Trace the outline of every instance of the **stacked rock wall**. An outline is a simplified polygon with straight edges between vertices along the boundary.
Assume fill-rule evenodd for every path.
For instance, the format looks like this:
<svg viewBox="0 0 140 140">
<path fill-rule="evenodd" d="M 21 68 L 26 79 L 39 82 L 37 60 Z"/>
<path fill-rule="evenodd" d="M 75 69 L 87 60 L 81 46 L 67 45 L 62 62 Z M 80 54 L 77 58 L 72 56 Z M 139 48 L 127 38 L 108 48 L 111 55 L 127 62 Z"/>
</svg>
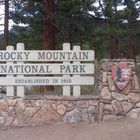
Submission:
<svg viewBox="0 0 140 140">
<path fill-rule="evenodd" d="M 106 59 L 102 61 L 102 62 L 100 75 L 98 81 L 99 85 L 98 89 L 98 93 L 100 97 L 100 105 L 99 118 L 100 120 L 117 119 L 123 117 L 127 117 L 136 118 L 140 117 L 140 93 L 138 79 L 135 72 L 135 64 L 133 60 L 121 59 L 116 59 L 112 60 L 110 59 Z M 111 70 L 113 65 L 119 64 L 120 63 L 126 63 L 129 67 L 132 70 L 130 79 L 128 83 L 124 89 L 123 90 L 119 90 L 115 84 L 113 79 L 112 76 L 112 72 Z"/>
<path fill-rule="evenodd" d="M 6 126 L 29 126 L 47 123 L 54 122 L 61 122 L 59 121 L 68 122 L 89 121 L 93 121 L 97 120 L 98 109 L 99 99 L 97 96 L 92 97 L 86 96 L 82 97 L 65 97 L 51 96 L 29 97 L 21 98 L 5 97 L 5 96 L 0 99 L 0 125 L 1 127 Z"/>
<path fill-rule="evenodd" d="M 11 126 L 29 126 L 47 123 L 54 122 L 67 122 L 90 121 L 102 121 L 111 119 L 116 120 L 120 118 L 140 118 L 140 93 L 138 79 L 135 72 L 135 66 L 133 60 L 111 60 L 107 59 L 102 61 L 101 69 L 99 77 L 97 81 L 98 82 L 98 86 L 97 92 L 98 90 L 98 96 L 83 96 L 78 97 L 66 96 L 59 97 L 61 96 L 28 96 L 23 98 L 11 97 L 7 97 L 1 93 L 0 100 L 0 127 Z M 132 70 L 131 76 L 129 81 L 127 85 L 123 90 L 119 90 L 114 83 L 111 70 L 112 66 L 119 63 L 127 63 Z"/>
</svg>

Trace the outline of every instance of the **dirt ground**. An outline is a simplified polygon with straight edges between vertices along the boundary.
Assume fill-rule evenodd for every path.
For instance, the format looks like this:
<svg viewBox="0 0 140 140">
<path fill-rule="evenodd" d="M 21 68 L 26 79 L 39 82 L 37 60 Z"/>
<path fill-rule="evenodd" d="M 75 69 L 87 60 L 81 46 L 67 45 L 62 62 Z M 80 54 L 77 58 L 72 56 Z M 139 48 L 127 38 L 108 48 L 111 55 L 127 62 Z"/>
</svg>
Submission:
<svg viewBox="0 0 140 140">
<path fill-rule="evenodd" d="M 129 118 L 129 120 L 109 121 L 99 123 L 95 122 L 89 123 L 90 122 L 70 123 L 46 124 L 41 126 L 33 127 L 17 127 L 9 128 L 4 130 L 0 129 L 0 140 L 140 140 L 140 119 L 134 120 L 130 120 Z"/>
</svg>

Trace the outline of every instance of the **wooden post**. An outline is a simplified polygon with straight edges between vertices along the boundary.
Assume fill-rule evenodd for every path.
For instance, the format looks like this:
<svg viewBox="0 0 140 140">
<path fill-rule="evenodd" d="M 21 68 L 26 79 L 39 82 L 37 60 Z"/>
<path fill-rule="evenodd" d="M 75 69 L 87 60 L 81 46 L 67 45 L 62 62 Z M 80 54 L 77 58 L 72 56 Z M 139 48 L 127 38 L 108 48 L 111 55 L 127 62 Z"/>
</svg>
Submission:
<svg viewBox="0 0 140 140">
<path fill-rule="evenodd" d="M 17 86 L 17 96 L 20 97 L 24 97 L 24 93 L 25 95 L 24 91 L 25 92 L 24 86 Z M 16 47 L 17 51 L 20 51 L 18 50 L 23 51 L 24 49 L 24 44 L 22 43 L 18 43 Z M 17 75 L 17 77 L 21 78 L 25 76 L 23 75 Z M 24 62 L 17 62 L 17 64 L 24 64 Z"/>
<path fill-rule="evenodd" d="M 63 86 L 63 96 L 70 96 L 70 86 Z M 69 51 L 70 49 L 70 43 L 64 43 L 63 46 L 63 50 L 65 50 Z M 64 66 L 66 64 L 70 64 L 70 62 L 63 62 Z M 68 78 L 66 77 L 70 77 L 70 75 L 63 75 L 63 77 Z"/>
<path fill-rule="evenodd" d="M 80 96 L 81 94 L 81 87 L 79 86 L 73 86 L 73 96 Z M 74 46 L 73 50 L 76 51 L 80 51 L 80 46 Z M 79 75 L 75 75 L 72 77 L 76 77 L 77 79 L 81 76 Z M 74 62 L 74 64 L 79 65 L 81 63 L 79 62 Z"/>
<path fill-rule="evenodd" d="M 14 96 L 14 86 L 6 86 L 6 95 L 9 96 Z M 14 47 L 12 46 L 7 46 L 6 50 L 10 51 L 14 50 Z M 6 76 L 8 77 L 12 77 L 14 76 L 10 74 L 8 75 Z M 7 64 L 12 64 L 14 62 L 7 62 Z"/>
</svg>

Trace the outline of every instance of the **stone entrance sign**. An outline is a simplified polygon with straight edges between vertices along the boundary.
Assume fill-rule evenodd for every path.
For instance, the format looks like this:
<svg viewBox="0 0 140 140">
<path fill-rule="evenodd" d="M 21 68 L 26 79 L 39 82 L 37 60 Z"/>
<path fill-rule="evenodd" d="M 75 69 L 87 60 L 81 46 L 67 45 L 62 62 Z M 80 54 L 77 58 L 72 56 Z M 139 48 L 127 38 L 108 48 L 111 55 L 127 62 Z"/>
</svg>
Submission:
<svg viewBox="0 0 140 140">
<path fill-rule="evenodd" d="M 136 118 L 140 117 L 140 108 L 137 107 L 139 102 L 140 102 L 140 89 L 137 74 L 136 76 L 135 61 L 131 59 L 103 59 L 102 62 L 101 69 L 98 82 L 98 93 L 100 98 L 99 111 L 99 120 L 107 120 L 109 119 L 116 120 L 120 118 Z"/>
<path fill-rule="evenodd" d="M 66 73 L 62 76 L 53 77 L 41 76 L 36 77 L 35 75 L 31 76 L 27 75 L 23 77 L 22 75 L 18 75 L 15 77 L 10 77 L 12 75 L 7 75 L 8 77 L 4 77 L 4 76 L 0 78 L 0 83 L 4 82 L 3 78 L 11 79 L 13 80 L 6 80 L 7 83 L 18 84 L 17 89 L 21 95 L 21 90 L 22 85 L 33 84 L 55 84 L 53 85 L 63 84 L 64 90 L 68 93 L 68 89 L 70 84 L 74 83 L 73 91 L 76 91 L 76 96 L 62 96 L 50 95 L 43 95 L 37 96 L 33 95 L 22 98 L 17 97 L 5 97 L 5 95 L 1 95 L 0 102 L 0 128 L 8 128 L 11 126 L 34 126 L 42 124 L 48 124 L 58 122 L 68 122 L 70 123 L 82 121 L 89 121 L 87 122 L 95 121 L 116 120 L 124 118 L 131 118 L 140 119 L 140 89 L 138 80 L 135 69 L 135 64 L 134 60 L 128 59 L 102 59 L 101 69 L 98 77 L 96 82 L 98 83 L 97 96 L 91 95 L 77 96 L 77 91 L 79 91 L 74 89 L 81 87 L 79 85 L 80 83 L 85 84 L 92 83 L 92 77 L 83 75 L 82 76 L 76 75 L 72 76 Z M 131 76 L 129 81 L 126 87 L 122 90 L 118 90 L 113 79 L 112 74 L 112 70 L 114 67 L 114 75 L 117 81 L 126 80 L 130 76 Z M 66 62 L 62 62 L 67 66 L 79 65 L 79 62 L 75 62 L 71 65 Z M 13 65 L 8 63 L 7 67 L 8 71 L 12 69 Z M 11 94 L 12 85 L 8 87 Z M 117 70 L 121 72 L 117 77 Z M 22 66 L 24 64 L 19 64 Z M 11 68 L 8 66 L 11 65 Z M 85 63 L 81 63 L 82 65 Z"/>
<path fill-rule="evenodd" d="M 130 69 L 127 63 L 118 63 L 120 64 L 113 65 L 112 68 L 112 76 L 115 84 L 119 90 L 123 90 L 127 85 L 130 79 L 131 75 L 131 67 Z"/>
</svg>

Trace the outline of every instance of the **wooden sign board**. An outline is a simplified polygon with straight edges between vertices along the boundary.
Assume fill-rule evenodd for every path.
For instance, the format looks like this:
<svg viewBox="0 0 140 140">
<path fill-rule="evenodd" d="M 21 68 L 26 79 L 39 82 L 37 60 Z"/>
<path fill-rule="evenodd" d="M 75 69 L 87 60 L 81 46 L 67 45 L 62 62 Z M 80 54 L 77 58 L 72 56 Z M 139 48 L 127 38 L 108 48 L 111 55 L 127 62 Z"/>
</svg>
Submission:
<svg viewBox="0 0 140 140">
<path fill-rule="evenodd" d="M 66 77 L 68 78 L 62 77 L 1 77 L 0 84 L 2 86 L 14 86 L 12 85 L 18 86 L 35 85 L 93 85 L 94 83 L 94 78 L 92 77 L 85 76 L 87 77 L 82 76 L 84 77 Z"/>
<path fill-rule="evenodd" d="M 74 86 L 73 89 L 73 95 L 75 96 L 79 96 L 80 94 L 80 85 L 93 85 L 94 83 L 94 77 L 92 77 L 94 72 L 94 65 L 91 61 L 94 61 L 94 51 L 92 50 L 82 50 L 81 51 L 80 46 L 73 46 L 73 50 L 70 49 L 70 44 L 68 43 L 64 43 L 63 46 L 63 50 L 24 50 L 24 44 L 22 43 L 18 43 L 15 50 L 14 46 L 7 46 L 6 50 L 1 50 L 0 53 L 0 85 L 5 86 L 7 86 L 7 96 L 14 96 L 14 86 L 16 86 L 16 88 L 17 96 L 24 97 L 24 86 L 29 85 L 62 85 L 63 87 L 63 95 L 70 95 L 70 85 Z M 89 65 L 90 60 L 91 62 Z"/>
<path fill-rule="evenodd" d="M 28 64 L 0 64 L 0 75 L 11 74 L 20 74 L 29 75 L 44 74 L 42 75 L 49 74 L 93 74 L 94 72 L 94 65 L 92 64 L 63 64 L 64 63 L 59 64 L 55 63 L 56 64 L 34 64 L 30 63 Z"/>
<path fill-rule="evenodd" d="M 17 51 L 11 50 L 8 50 L 4 51 L 0 51 L 0 61 L 6 61 L 4 62 L 11 61 L 35 61 L 33 62 L 38 61 L 56 61 L 54 62 L 59 61 L 93 61 L 94 59 L 94 51 L 90 50 L 91 51 L 69 51 L 59 50 L 55 51 L 49 50 L 45 51 L 37 50 L 27 50 Z"/>
</svg>

